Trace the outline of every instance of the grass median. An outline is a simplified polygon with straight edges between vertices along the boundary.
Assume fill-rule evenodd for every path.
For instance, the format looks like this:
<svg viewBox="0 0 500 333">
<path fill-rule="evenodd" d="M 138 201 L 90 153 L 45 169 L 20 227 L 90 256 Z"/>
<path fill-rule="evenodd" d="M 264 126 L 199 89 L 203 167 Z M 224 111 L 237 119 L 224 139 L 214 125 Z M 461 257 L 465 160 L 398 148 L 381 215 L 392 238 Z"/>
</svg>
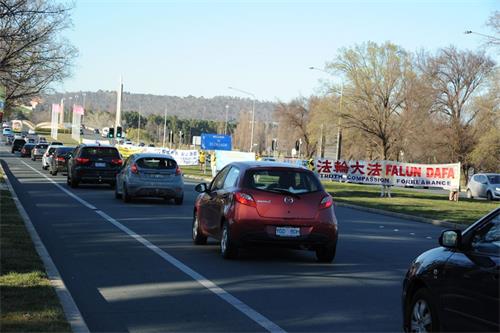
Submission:
<svg viewBox="0 0 500 333">
<path fill-rule="evenodd" d="M 327 191 L 333 195 L 335 201 L 345 203 L 384 210 L 421 217 L 438 220 L 442 220 L 454 223 L 466 224 L 470 224 L 474 222 L 479 218 L 499 206 L 498 202 L 491 202 L 483 200 L 461 199 L 457 202 L 449 201 L 447 194 L 437 194 L 430 190 L 422 192 L 408 189 L 393 187 L 391 188 L 392 198 L 380 198 L 380 186 L 354 184 L 324 181 L 323 183 Z M 181 169 L 187 176 L 206 177 L 211 177 L 210 169 L 208 167 L 206 174 L 199 170 L 199 166 L 186 166 Z"/>
<path fill-rule="evenodd" d="M 10 192 L 5 187 L 2 171 L 0 167 L 0 298 L 0 332 L 70 332 L 71 328 L 67 322 L 57 296 L 47 277 L 43 264 L 36 251 L 15 204 Z"/>
</svg>

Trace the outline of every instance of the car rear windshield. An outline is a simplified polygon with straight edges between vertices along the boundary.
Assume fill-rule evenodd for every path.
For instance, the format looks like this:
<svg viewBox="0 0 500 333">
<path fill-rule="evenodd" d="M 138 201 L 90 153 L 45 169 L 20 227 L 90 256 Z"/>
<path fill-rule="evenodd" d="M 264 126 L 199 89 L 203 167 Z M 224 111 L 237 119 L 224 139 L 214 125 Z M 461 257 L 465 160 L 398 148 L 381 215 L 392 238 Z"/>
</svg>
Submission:
<svg viewBox="0 0 500 333">
<path fill-rule="evenodd" d="M 174 169 L 178 166 L 175 160 L 167 158 L 152 158 L 146 157 L 144 158 L 140 158 L 136 163 L 140 168 L 151 169 Z"/>
<path fill-rule="evenodd" d="M 73 147 L 60 147 L 62 148 L 57 148 L 55 153 L 59 155 L 65 154 L 73 150 L 75 148 Z"/>
<path fill-rule="evenodd" d="M 489 175 L 487 176 L 490 183 L 491 184 L 500 184 L 500 175 Z"/>
<path fill-rule="evenodd" d="M 81 157 L 86 158 L 94 157 L 103 158 L 121 158 L 117 149 L 112 147 L 86 147 L 82 149 Z"/>
<path fill-rule="evenodd" d="M 49 144 L 38 144 L 34 147 L 41 149 L 47 149 L 48 145 Z"/>
<path fill-rule="evenodd" d="M 317 178 L 312 173 L 305 171 L 282 169 L 258 169 L 254 170 L 249 170 L 245 178 L 245 187 L 272 192 L 289 192 L 297 194 L 315 192 L 321 190 L 321 186 Z"/>
</svg>

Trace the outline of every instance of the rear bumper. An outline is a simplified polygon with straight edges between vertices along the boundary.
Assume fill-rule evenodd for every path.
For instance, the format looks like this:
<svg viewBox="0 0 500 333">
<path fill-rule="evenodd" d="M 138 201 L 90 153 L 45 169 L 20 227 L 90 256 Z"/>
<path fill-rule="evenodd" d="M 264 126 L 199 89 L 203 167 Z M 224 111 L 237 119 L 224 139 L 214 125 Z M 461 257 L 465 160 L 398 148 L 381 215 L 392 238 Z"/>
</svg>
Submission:
<svg viewBox="0 0 500 333">
<path fill-rule="evenodd" d="M 115 183 L 118 170 L 103 170 L 79 169 L 75 169 L 76 178 L 79 182 L 96 184 L 105 183 L 111 184 Z"/>
<path fill-rule="evenodd" d="M 176 198 L 180 198 L 184 195 L 182 186 L 162 186 L 161 184 L 155 185 L 146 185 L 128 184 L 127 189 L 130 195 L 134 196 L 143 197 L 163 197 Z"/>
</svg>

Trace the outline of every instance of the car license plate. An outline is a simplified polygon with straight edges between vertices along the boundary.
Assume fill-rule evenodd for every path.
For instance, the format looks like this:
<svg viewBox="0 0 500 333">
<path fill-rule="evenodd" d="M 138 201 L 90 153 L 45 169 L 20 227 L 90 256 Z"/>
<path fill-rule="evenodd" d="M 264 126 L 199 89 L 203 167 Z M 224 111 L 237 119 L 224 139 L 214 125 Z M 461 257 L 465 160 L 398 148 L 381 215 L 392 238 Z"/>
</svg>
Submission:
<svg viewBox="0 0 500 333">
<path fill-rule="evenodd" d="M 296 227 L 276 227 L 276 236 L 283 237 L 299 237 L 300 235 L 300 228 Z"/>
<path fill-rule="evenodd" d="M 96 162 L 95 165 L 95 167 L 105 167 L 106 165 L 106 163 L 98 162 Z"/>
</svg>

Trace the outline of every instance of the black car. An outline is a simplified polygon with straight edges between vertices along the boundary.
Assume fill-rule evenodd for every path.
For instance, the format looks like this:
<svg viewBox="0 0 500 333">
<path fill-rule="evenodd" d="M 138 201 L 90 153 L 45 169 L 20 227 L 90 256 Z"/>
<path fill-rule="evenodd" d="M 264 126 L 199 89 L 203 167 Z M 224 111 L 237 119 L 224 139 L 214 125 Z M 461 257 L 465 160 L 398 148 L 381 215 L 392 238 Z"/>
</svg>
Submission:
<svg viewBox="0 0 500 333">
<path fill-rule="evenodd" d="M 26 141 L 24 139 L 20 138 L 17 138 L 13 140 L 11 152 L 14 153 L 17 151 L 21 151 L 22 147 L 26 144 Z"/>
<path fill-rule="evenodd" d="M 443 232 L 439 240 L 440 247 L 425 252 L 415 259 L 407 273 L 403 285 L 403 303 L 404 331 L 409 332 L 434 332 L 438 331 L 471 332 L 500 331 L 500 282 L 499 278 L 500 270 L 500 208 L 496 208 L 464 231 L 456 230 L 448 230 Z"/>
<path fill-rule="evenodd" d="M 31 153 L 35 146 L 35 143 L 31 143 L 27 142 L 29 143 L 25 143 L 23 147 L 22 146 L 20 153 L 21 151 L 21 157 L 31 157 Z"/>
<path fill-rule="evenodd" d="M 117 148 L 108 145 L 88 144 L 82 144 L 77 147 L 71 155 L 68 161 L 68 169 L 67 182 L 71 187 L 75 188 L 81 183 L 89 183 L 98 184 L 105 183 L 110 184 L 112 188 L 115 186 L 116 176 L 122 165 L 122 160 Z"/>
<path fill-rule="evenodd" d="M 50 160 L 49 169 L 50 174 L 55 176 L 59 172 L 67 172 L 67 162 L 72 152 L 76 148 L 73 146 L 62 146 L 54 150 L 53 156 Z"/>
</svg>

